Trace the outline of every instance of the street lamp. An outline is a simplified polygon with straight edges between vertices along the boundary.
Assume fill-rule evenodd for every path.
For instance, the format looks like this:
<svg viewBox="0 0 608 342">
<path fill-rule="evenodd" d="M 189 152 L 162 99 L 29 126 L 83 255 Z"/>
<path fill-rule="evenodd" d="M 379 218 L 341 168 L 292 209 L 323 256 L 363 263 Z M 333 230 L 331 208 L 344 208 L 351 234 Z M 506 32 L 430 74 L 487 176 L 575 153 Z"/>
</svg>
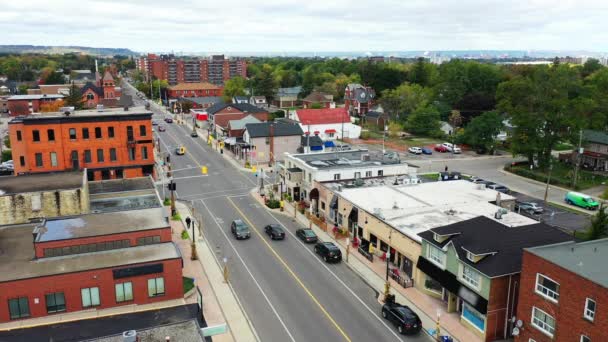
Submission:
<svg viewBox="0 0 608 342">
<path fill-rule="evenodd" d="M 391 252 L 392 232 L 392 228 L 390 228 L 389 235 L 389 242 L 386 254 L 386 274 L 385 278 L 386 282 L 385 285 L 385 301 L 387 300 L 390 293 L 389 271 L 390 270 L 389 265 L 390 258 Z"/>
</svg>

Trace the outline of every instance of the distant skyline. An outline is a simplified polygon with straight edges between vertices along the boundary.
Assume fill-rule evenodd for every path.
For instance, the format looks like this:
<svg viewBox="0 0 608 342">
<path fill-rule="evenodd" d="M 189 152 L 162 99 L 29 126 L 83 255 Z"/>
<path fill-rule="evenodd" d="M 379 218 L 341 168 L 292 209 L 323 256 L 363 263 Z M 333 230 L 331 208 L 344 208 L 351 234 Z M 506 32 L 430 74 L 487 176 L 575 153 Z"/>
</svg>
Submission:
<svg viewBox="0 0 608 342">
<path fill-rule="evenodd" d="M 608 1 L 602 0 L 559 1 L 539 0 L 512 2 L 502 0 L 449 0 L 445 1 L 403 0 L 349 1 L 344 0 L 322 1 L 266 0 L 258 2 L 239 0 L 226 0 L 219 2 L 189 0 L 177 1 L 141 0 L 29 0 L 25 1 L 7 1 L 0 9 L 0 44 L 57 45 L 71 45 L 127 48 L 139 52 L 250 52 L 279 54 L 298 52 L 383 51 L 472 50 L 544 50 L 608 52 Z"/>
</svg>

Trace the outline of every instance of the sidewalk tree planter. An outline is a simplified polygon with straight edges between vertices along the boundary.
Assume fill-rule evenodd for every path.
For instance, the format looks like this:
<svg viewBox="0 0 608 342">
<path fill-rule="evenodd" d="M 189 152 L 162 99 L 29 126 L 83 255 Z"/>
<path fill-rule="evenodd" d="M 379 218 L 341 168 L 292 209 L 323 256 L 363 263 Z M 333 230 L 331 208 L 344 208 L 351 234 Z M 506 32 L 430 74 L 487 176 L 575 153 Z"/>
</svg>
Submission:
<svg viewBox="0 0 608 342">
<path fill-rule="evenodd" d="M 192 278 L 186 277 L 182 277 L 183 281 L 183 293 L 185 294 L 192 290 L 194 287 L 194 279 Z"/>
<path fill-rule="evenodd" d="M 181 234 L 181 238 L 185 240 L 189 239 L 189 235 L 187 231 L 184 229 Z"/>
<path fill-rule="evenodd" d="M 177 214 L 173 215 L 171 219 L 175 221 L 180 221 L 181 219 L 181 217 L 179 213 L 175 213 Z"/>
<path fill-rule="evenodd" d="M 165 206 L 169 206 L 171 203 L 170 199 L 169 198 L 165 198 L 163 202 L 164 207 Z"/>
</svg>

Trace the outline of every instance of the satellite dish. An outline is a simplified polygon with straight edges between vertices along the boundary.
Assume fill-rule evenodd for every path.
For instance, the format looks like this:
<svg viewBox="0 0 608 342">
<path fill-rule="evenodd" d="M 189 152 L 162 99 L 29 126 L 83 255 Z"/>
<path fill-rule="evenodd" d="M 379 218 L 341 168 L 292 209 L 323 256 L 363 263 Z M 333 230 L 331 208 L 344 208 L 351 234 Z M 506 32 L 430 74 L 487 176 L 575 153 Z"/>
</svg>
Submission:
<svg viewBox="0 0 608 342">
<path fill-rule="evenodd" d="M 521 320 L 517 320 L 516 325 L 517 328 L 521 328 L 523 325 L 523 321 Z"/>
<path fill-rule="evenodd" d="M 520 329 L 516 327 L 514 329 L 513 327 L 512 335 L 514 336 L 518 336 L 520 332 Z"/>
</svg>

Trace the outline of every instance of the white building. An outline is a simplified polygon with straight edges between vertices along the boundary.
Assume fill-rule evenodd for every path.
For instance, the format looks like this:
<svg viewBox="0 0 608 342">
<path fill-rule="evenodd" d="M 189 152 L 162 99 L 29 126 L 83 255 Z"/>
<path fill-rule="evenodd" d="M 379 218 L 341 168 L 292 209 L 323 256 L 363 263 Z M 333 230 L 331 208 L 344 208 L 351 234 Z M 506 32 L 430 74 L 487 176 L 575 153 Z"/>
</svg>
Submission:
<svg viewBox="0 0 608 342">
<path fill-rule="evenodd" d="M 290 113 L 290 119 L 297 121 L 300 125 L 305 133 L 307 132 L 312 136 L 316 135 L 325 141 L 331 141 L 345 137 L 352 139 L 359 139 L 361 132 L 361 127 L 352 123 L 350 117 L 345 108 L 325 108 L 321 109 L 298 109 Z"/>
</svg>

